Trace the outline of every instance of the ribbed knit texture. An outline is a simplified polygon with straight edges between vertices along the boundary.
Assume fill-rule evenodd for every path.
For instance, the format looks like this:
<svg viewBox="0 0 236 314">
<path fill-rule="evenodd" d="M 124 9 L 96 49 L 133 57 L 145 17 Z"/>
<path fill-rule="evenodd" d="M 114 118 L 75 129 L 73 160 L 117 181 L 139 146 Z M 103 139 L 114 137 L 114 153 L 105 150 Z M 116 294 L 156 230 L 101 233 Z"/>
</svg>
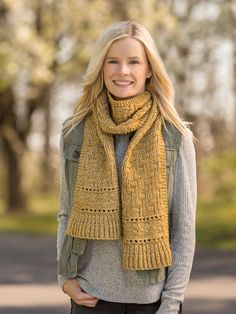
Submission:
<svg viewBox="0 0 236 314">
<path fill-rule="evenodd" d="M 116 101 L 108 94 L 109 101 L 104 93 L 98 98 L 92 114 L 88 116 L 85 123 L 83 144 L 77 174 L 71 213 L 67 230 L 68 234 L 75 237 L 90 239 L 109 240 L 122 238 L 123 244 L 122 264 L 125 269 L 154 269 L 171 265 L 171 253 L 169 243 L 166 171 L 165 149 L 162 134 L 162 124 L 159 113 L 158 104 L 152 101 L 152 96 L 148 91 L 140 95 L 129 99 Z M 121 192 L 119 189 L 113 139 L 113 134 L 124 134 L 135 131 L 134 135 L 128 147 L 122 166 L 122 181 Z"/>
</svg>

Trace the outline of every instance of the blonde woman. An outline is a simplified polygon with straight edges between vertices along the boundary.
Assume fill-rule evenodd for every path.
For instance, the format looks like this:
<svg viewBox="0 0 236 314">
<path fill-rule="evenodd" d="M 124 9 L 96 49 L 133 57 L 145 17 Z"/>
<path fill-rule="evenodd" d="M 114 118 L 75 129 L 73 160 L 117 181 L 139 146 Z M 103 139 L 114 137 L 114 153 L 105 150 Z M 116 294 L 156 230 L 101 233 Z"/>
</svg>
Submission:
<svg viewBox="0 0 236 314">
<path fill-rule="evenodd" d="M 60 210 L 58 214 L 58 272 L 59 282 L 63 290 L 71 298 L 71 313 L 76 314 L 80 313 L 135 314 L 141 313 L 158 314 L 176 314 L 181 312 L 185 289 L 189 279 L 194 254 L 195 238 L 196 180 L 195 157 L 192 134 L 179 116 L 174 106 L 174 89 L 149 32 L 141 25 L 135 22 L 125 21 L 110 25 L 98 39 L 87 70 L 84 76 L 83 93 L 75 107 L 74 115 L 65 121 L 61 135 L 61 171 Z"/>
</svg>

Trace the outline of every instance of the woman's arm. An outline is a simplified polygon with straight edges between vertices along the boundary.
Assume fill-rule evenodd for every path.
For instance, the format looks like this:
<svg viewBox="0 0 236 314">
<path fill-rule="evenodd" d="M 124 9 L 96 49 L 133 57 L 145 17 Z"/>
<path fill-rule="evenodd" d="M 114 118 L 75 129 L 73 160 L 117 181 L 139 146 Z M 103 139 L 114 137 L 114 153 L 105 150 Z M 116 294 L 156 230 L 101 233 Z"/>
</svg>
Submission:
<svg viewBox="0 0 236 314">
<path fill-rule="evenodd" d="M 192 140 L 192 134 L 189 130 L 188 134 L 183 135 L 181 145 L 179 149 L 179 155 L 176 162 L 174 177 L 174 181 L 173 198 L 170 223 L 170 238 L 172 254 L 172 264 L 168 269 L 167 279 L 163 290 L 161 306 L 157 312 L 157 314 L 177 314 L 179 309 L 179 305 L 183 302 L 185 290 L 189 280 L 195 248 L 195 227 L 196 205 L 197 188 L 196 179 L 196 163 L 194 146 Z"/>
<path fill-rule="evenodd" d="M 59 204 L 60 208 L 57 215 L 58 226 L 57 235 L 57 262 L 60 256 L 62 247 L 65 237 L 68 219 L 70 211 L 69 206 L 69 191 L 66 183 L 65 172 L 65 160 L 63 150 L 64 152 L 63 145 L 63 133 L 61 133 L 60 140 L 60 185 L 59 200 Z M 89 307 L 93 307 L 98 303 L 98 299 L 88 294 L 81 289 L 78 281 L 74 278 L 69 278 L 58 273 L 58 280 L 59 284 L 64 292 L 78 304 L 83 305 Z"/>
<path fill-rule="evenodd" d="M 63 152 L 63 135 L 61 131 L 60 142 L 60 181 L 59 202 L 59 210 L 57 216 L 58 227 L 57 234 L 57 261 L 59 261 L 59 258 L 64 239 L 65 239 L 65 235 L 69 213 L 68 204 L 68 191 L 65 178 L 65 160 Z M 64 283 L 67 279 L 67 278 L 59 274 L 58 275 L 58 281 L 60 286 L 63 287 Z"/>
</svg>

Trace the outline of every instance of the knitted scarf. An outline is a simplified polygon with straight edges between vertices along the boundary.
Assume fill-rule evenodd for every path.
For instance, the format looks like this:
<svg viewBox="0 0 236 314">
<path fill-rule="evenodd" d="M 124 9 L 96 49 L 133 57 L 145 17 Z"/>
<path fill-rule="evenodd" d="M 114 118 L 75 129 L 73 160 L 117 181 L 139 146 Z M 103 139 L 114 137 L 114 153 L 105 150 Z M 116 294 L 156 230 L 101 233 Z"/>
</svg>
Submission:
<svg viewBox="0 0 236 314">
<path fill-rule="evenodd" d="M 162 122 L 157 103 L 153 100 L 150 92 L 146 91 L 140 95 L 124 100 L 114 100 L 110 94 L 105 93 L 98 97 L 92 113 L 87 116 L 85 123 L 83 141 L 77 173 L 71 212 L 66 233 L 77 238 L 107 240 L 122 239 L 122 266 L 127 269 L 143 270 L 159 268 L 171 265 L 171 252 L 169 244 L 166 163 L 164 141 L 162 135 Z M 135 132 L 126 151 L 122 166 L 122 176 L 121 189 L 119 186 L 115 156 L 113 134 L 126 134 L 130 132 Z"/>
</svg>

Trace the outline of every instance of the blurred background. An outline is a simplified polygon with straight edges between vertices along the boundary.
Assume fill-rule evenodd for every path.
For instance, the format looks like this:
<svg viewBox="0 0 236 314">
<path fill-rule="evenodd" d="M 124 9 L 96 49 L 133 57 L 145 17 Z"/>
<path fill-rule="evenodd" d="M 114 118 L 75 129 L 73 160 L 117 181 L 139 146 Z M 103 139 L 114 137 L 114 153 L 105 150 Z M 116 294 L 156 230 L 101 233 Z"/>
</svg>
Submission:
<svg viewBox="0 0 236 314">
<path fill-rule="evenodd" d="M 82 78 L 92 51 L 94 42 L 103 29 L 113 22 L 130 19 L 144 24 L 152 34 L 176 90 L 175 104 L 181 116 L 192 123 L 191 128 L 198 140 L 196 144 L 198 184 L 197 235 L 197 250 L 215 249 L 222 256 L 228 252 L 236 252 L 236 0 L 230 0 L 168 0 L 164 1 L 146 0 L 16 0 L 0 0 L 0 238 L 5 245 L 9 235 L 36 235 L 55 239 L 57 225 L 56 214 L 59 207 L 58 199 L 60 175 L 59 138 L 62 122 L 72 113 L 74 104 L 80 95 Z"/>
<path fill-rule="evenodd" d="M 0 196 L 1 230 L 21 230 L 36 232 L 55 233 L 55 213 L 58 208 L 59 161 L 58 149 L 61 124 L 73 111 L 73 105 L 81 92 L 81 79 L 88 62 L 94 41 L 104 28 L 115 21 L 131 19 L 144 24 L 152 34 L 176 89 L 176 105 L 182 117 L 193 123 L 191 127 L 198 140 L 196 145 L 198 168 L 198 190 L 199 194 L 198 219 L 198 244 L 229 248 L 236 248 L 236 67 L 236 1 L 148 1 L 66 0 L 20 1 L 6 0 L 0 2 L 0 147 Z"/>
</svg>

